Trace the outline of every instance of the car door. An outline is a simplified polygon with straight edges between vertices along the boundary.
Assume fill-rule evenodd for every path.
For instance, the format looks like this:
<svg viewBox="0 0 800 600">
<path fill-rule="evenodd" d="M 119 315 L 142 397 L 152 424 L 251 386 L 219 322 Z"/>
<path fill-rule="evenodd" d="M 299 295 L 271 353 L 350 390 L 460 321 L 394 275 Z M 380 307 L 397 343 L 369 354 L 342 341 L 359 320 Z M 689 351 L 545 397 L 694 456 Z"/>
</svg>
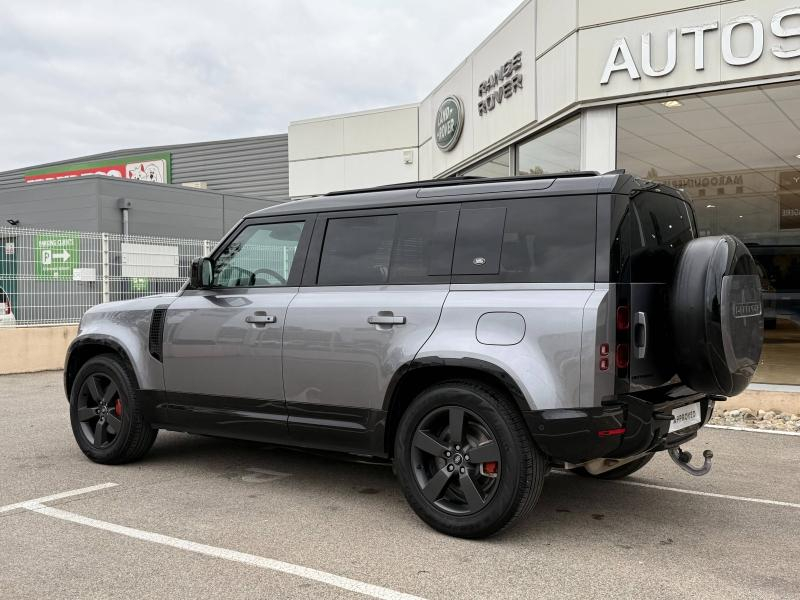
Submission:
<svg viewBox="0 0 800 600">
<path fill-rule="evenodd" d="M 401 366 L 411 361 L 436 327 L 448 289 L 458 211 L 453 205 L 399 209 L 384 209 L 320 215 L 316 224 L 302 287 L 289 306 L 284 334 L 284 374 L 290 437 L 294 443 L 341 450 L 382 452 L 383 403 L 391 379 Z"/>
<path fill-rule="evenodd" d="M 691 208 L 685 201 L 667 194 L 646 191 L 638 194 L 629 200 L 629 216 L 626 226 L 630 228 L 630 296 L 629 337 L 630 359 L 629 377 L 631 390 L 644 390 L 677 381 L 675 356 L 670 315 L 670 296 L 681 249 L 696 236 Z"/>
<path fill-rule="evenodd" d="M 169 418 L 178 427 L 193 431 L 246 439 L 284 439 L 287 433 L 281 359 L 282 334 L 288 305 L 297 292 L 308 242 L 313 226 L 311 218 L 286 217 L 272 219 L 246 220 L 234 231 L 213 255 L 213 282 L 209 289 L 187 290 L 168 307 L 164 331 L 164 376 Z"/>
</svg>

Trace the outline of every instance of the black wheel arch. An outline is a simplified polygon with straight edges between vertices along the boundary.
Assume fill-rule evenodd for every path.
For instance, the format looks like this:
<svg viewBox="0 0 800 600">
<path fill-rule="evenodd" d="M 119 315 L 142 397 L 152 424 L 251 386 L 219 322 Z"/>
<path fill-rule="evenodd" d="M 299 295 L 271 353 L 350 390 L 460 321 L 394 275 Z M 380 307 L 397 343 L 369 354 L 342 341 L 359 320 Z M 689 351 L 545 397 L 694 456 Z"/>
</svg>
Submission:
<svg viewBox="0 0 800 600">
<path fill-rule="evenodd" d="M 446 358 L 432 356 L 413 360 L 401 366 L 395 373 L 390 382 L 384 399 L 383 410 L 385 415 L 384 442 L 384 451 L 387 457 L 392 457 L 394 450 L 394 440 L 401 417 L 414 398 L 423 390 L 439 382 L 454 379 L 464 379 L 482 382 L 508 395 L 521 412 L 531 410 L 527 400 L 515 380 L 502 368 L 488 361 L 472 358 Z"/>
<path fill-rule="evenodd" d="M 89 359 L 102 354 L 113 354 L 117 356 L 129 372 L 133 383 L 138 389 L 138 380 L 129 355 L 123 345 L 113 338 L 101 335 L 91 335 L 78 338 L 71 343 L 66 353 L 64 369 L 64 388 L 68 402 L 70 397 L 72 386 L 79 370 Z"/>
</svg>

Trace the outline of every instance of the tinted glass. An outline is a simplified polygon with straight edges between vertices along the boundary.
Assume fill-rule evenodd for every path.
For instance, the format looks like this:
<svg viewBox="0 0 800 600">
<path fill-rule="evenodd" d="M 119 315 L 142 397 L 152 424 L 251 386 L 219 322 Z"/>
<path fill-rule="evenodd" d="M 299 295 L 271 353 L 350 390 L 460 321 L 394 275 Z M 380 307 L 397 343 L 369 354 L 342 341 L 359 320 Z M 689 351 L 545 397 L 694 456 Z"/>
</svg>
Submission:
<svg viewBox="0 0 800 600">
<path fill-rule="evenodd" d="M 616 248 L 611 250 L 618 278 L 636 283 L 672 283 L 681 248 L 694 237 L 692 215 L 689 207 L 685 202 L 668 195 L 649 192 L 645 192 L 634 197 L 630 202 L 620 230 L 615 241 Z"/>
<path fill-rule="evenodd" d="M 484 275 L 497 274 L 499 270 L 501 250 L 503 242 L 503 234 L 506 218 L 506 207 L 496 205 L 488 208 L 462 208 L 460 215 L 453 267 L 453 275 Z"/>
<path fill-rule="evenodd" d="M 443 276 L 449 281 L 458 214 L 456 210 L 448 211 L 415 211 L 398 214 L 397 235 L 392 255 L 389 281 L 394 284 L 415 283 L 433 283 L 442 281 L 430 279 L 436 276 Z"/>
<path fill-rule="evenodd" d="M 560 283 L 593 282 L 595 269 L 596 200 L 594 196 L 569 196 L 532 198 L 490 203 L 485 208 L 505 209 L 505 219 L 484 219 L 482 227 L 473 226 L 462 232 L 461 226 L 464 221 L 464 210 L 460 220 L 454 264 L 454 274 L 470 268 L 464 257 L 483 257 L 481 253 L 486 252 L 486 262 L 491 270 L 492 253 L 485 240 L 500 239 L 499 273 L 483 275 L 463 275 L 454 281 L 459 282 L 545 282 Z"/>
<path fill-rule="evenodd" d="M 297 248 L 304 226 L 304 222 L 291 222 L 253 225 L 242 230 L 221 253 L 216 259 L 212 286 L 217 287 L 256 287 L 283 286 L 287 285 Z"/>
<path fill-rule="evenodd" d="M 321 254 L 318 278 L 318 285 L 380 285 L 388 282 L 390 261 L 397 223 L 397 215 L 382 215 L 329 219 L 327 226 Z"/>
<path fill-rule="evenodd" d="M 439 283 L 449 281 L 458 215 L 457 209 L 409 211 L 397 214 L 356 217 L 334 218 L 328 221 L 321 255 L 317 281 L 318 285 L 351 285 L 418 284 Z"/>
</svg>

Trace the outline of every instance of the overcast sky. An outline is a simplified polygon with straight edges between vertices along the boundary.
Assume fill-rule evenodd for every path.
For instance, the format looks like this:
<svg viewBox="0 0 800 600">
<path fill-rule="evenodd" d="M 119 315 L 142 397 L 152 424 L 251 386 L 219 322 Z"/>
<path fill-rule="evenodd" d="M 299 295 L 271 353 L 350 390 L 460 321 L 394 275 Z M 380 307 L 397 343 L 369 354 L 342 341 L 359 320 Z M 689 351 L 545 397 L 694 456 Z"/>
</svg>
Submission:
<svg viewBox="0 0 800 600">
<path fill-rule="evenodd" d="M 61 0 L 9 0 L 0 19 L 0 171 L 116 149 L 280 133 L 294 120 L 420 101 L 519 4 L 521 0 L 237 0 L 233 1 L 173 0 L 125 2 Z"/>
</svg>

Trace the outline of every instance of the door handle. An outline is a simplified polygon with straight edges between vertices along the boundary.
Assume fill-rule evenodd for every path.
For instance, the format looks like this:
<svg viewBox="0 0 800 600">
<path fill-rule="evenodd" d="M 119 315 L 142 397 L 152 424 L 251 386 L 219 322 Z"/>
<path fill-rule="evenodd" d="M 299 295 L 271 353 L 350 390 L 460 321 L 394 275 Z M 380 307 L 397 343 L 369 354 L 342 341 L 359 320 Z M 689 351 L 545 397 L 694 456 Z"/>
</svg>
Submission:
<svg viewBox="0 0 800 600">
<path fill-rule="evenodd" d="M 636 348 L 636 357 L 642 359 L 645 357 L 647 348 L 647 320 L 646 313 L 640 311 L 636 313 L 634 321 L 634 344 Z"/>
<path fill-rule="evenodd" d="M 269 324 L 276 323 L 277 319 L 274 315 L 267 315 L 266 312 L 258 311 L 252 315 L 248 315 L 245 319 L 246 322 L 258 326 L 263 326 Z"/>
<path fill-rule="evenodd" d="M 390 325 L 388 326 L 406 324 L 406 317 L 402 316 L 386 315 L 381 314 L 368 317 L 367 322 L 374 325 Z"/>
</svg>

